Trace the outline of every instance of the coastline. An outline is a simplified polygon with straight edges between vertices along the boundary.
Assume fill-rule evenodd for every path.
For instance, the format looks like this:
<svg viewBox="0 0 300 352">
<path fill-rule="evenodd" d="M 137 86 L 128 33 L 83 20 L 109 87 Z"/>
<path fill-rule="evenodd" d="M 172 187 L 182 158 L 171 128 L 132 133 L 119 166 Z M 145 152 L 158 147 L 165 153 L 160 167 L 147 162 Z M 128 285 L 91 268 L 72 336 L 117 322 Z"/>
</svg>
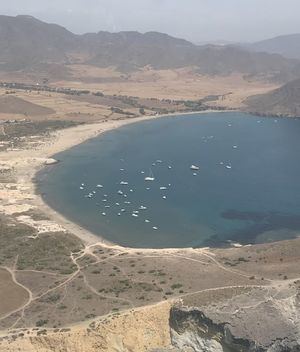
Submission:
<svg viewBox="0 0 300 352">
<path fill-rule="evenodd" d="M 209 110 L 197 112 L 178 113 L 163 115 L 149 115 L 130 119 L 114 120 L 107 120 L 90 124 L 81 125 L 58 131 L 50 135 L 46 142 L 35 149 L 27 149 L 0 152 L 1 167 L 8 167 L 13 170 L 17 185 L 18 185 L 19 194 L 6 194 L 11 207 L 11 212 L 14 213 L 14 204 L 15 206 L 16 214 L 21 212 L 16 208 L 29 207 L 41 210 L 41 212 L 47 216 L 54 226 L 58 226 L 80 238 L 86 244 L 94 244 L 98 243 L 105 247 L 122 248 L 124 247 L 108 241 L 103 237 L 92 233 L 66 218 L 61 214 L 57 212 L 44 201 L 41 195 L 37 190 L 35 179 L 38 172 L 51 163 L 53 155 L 71 148 L 99 136 L 104 133 L 126 125 L 142 122 L 165 117 L 173 117 L 185 115 L 196 115 L 210 113 L 218 113 L 231 112 L 228 110 Z M 7 193 L 11 193 L 8 189 Z"/>
<path fill-rule="evenodd" d="M 67 257 L 71 259 L 75 267 L 74 271 L 54 283 L 54 287 L 49 288 L 47 283 L 40 296 L 35 296 L 9 313 L 9 318 L 28 310 L 28 318 L 18 326 L 19 318 L 13 323 L 9 321 L 0 332 L 1 346 L 12 352 L 17 345 L 23 348 L 28 343 L 28 351 L 45 343 L 49 346 L 55 346 L 59 340 L 71 348 L 82 339 L 82 346 L 86 347 L 89 340 L 96 346 L 106 341 L 111 344 L 112 336 L 119 337 L 123 330 L 138 332 L 137 336 L 149 336 L 149 328 L 152 342 L 154 336 L 160 336 L 163 328 L 167 337 L 170 333 L 169 319 L 171 310 L 177 304 L 186 313 L 188 309 L 197 307 L 201 312 L 207 307 L 211 309 L 207 315 L 208 319 L 229 322 L 221 314 L 236 298 L 236 303 L 229 313 L 235 325 L 240 323 L 240 315 L 236 315 L 236 308 L 246 306 L 254 309 L 241 318 L 243 322 L 252 322 L 257 313 L 257 304 L 268 313 L 271 308 L 272 316 L 266 315 L 266 325 L 270 325 L 275 313 L 280 318 L 286 306 L 286 297 L 295 297 L 295 284 L 299 276 L 299 251 L 297 252 L 299 241 L 295 240 L 277 243 L 231 247 L 226 249 L 204 248 L 166 248 L 160 249 L 142 248 L 130 248 L 117 245 L 91 233 L 58 213 L 44 202 L 35 184 L 36 174 L 45 167 L 52 167 L 53 155 L 89 140 L 115 128 L 156 118 L 178 116 L 179 114 L 141 117 L 134 119 L 102 122 L 74 127 L 56 132 L 45 138 L 41 138 L 39 148 L 0 152 L 0 172 L 9 166 L 12 172 L 8 179 L 9 184 L 0 183 L 0 211 L 8 210 L 19 220 L 19 215 L 27 212 L 26 206 L 32 206 L 48 217 L 53 223 L 66 229 L 67 237 L 59 232 L 53 247 L 60 243 L 61 238 L 77 236 L 82 246 L 81 251 L 68 249 Z M 54 292 L 58 294 L 63 291 L 62 301 L 66 302 L 66 309 L 61 312 L 57 302 L 50 307 L 58 313 L 43 327 L 33 327 L 32 322 L 40 320 L 41 310 L 47 320 L 48 305 L 35 313 L 37 301 Z M 37 271 L 29 266 L 22 270 L 16 270 L 12 261 L 12 271 L 28 277 L 28 282 L 23 284 L 34 292 L 40 275 L 53 275 L 52 271 L 47 272 L 48 266 Z M 119 298 L 119 291 L 115 291 L 115 282 L 128 281 L 139 285 L 131 291 L 125 291 Z M 88 305 L 88 313 L 82 318 L 74 314 L 74 304 L 83 310 Z M 28 242 L 31 250 L 30 255 L 35 251 L 35 237 L 30 236 Z M 147 297 L 147 301 L 140 300 L 140 283 L 144 283 L 143 295 Z M 244 332 L 251 330 L 251 324 L 235 334 L 240 338 Z M 86 301 L 82 286 L 95 300 Z M 166 286 L 162 286 L 162 291 L 157 290 L 163 285 L 160 281 L 165 276 L 169 279 Z M 293 317 L 293 305 L 286 318 Z M 26 330 L 26 336 L 15 338 L 18 332 L 24 335 Z M 145 334 L 138 329 L 140 325 L 144 327 Z M 95 258 L 93 262 L 81 260 L 91 259 L 91 255 Z M 262 251 L 264 255 L 264 262 L 260 261 Z M 154 282 L 154 289 L 146 290 Z M 118 272 L 119 278 L 111 278 Z M 268 296 L 265 303 L 262 294 Z M 57 256 L 53 255 L 53 260 L 57 261 Z M 288 328 L 293 327 L 293 320 Z M 123 303 L 128 302 L 128 308 Z M 57 320 L 61 326 L 57 327 Z M 207 111 L 200 114 L 213 112 Z M 282 293 L 282 298 L 277 298 Z M 153 330 L 158 325 L 159 329 Z"/>
</svg>

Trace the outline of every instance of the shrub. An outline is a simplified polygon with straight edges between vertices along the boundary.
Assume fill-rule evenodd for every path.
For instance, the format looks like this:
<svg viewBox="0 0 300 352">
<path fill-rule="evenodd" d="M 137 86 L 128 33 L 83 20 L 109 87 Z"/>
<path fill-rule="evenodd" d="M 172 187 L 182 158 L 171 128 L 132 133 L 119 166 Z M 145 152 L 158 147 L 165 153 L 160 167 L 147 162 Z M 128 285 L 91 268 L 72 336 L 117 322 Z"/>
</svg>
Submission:
<svg viewBox="0 0 300 352">
<path fill-rule="evenodd" d="M 42 319 L 40 321 L 39 319 L 36 323 L 36 326 L 39 327 L 41 327 L 47 324 L 48 322 L 48 320 Z"/>
</svg>

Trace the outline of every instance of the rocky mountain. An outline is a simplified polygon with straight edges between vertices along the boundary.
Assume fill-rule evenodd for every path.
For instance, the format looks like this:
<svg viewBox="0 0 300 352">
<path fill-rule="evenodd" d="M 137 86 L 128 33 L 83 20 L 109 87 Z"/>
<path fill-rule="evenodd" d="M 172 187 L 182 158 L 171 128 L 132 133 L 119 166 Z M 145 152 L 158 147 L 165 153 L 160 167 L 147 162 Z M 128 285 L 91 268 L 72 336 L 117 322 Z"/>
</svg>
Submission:
<svg viewBox="0 0 300 352">
<path fill-rule="evenodd" d="M 128 71 L 137 70 L 148 65 L 156 69 L 170 69 L 193 66 L 198 73 L 209 75 L 227 75 L 235 72 L 240 73 L 252 79 L 252 77 L 286 82 L 293 77 L 300 77 L 300 61 L 285 58 L 279 55 L 274 54 L 250 52 L 242 48 L 231 46 L 205 45 L 199 46 L 185 40 L 172 37 L 163 33 L 151 32 L 143 34 L 136 32 L 126 32 L 114 33 L 104 32 L 76 35 L 62 27 L 54 24 L 48 24 L 29 16 L 0 16 L 0 70 L 29 70 L 47 64 L 61 64 L 65 65 L 74 63 L 87 64 L 102 67 L 114 66 L 121 71 Z"/>
<path fill-rule="evenodd" d="M 90 59 L 86 62 L 98 66 L 105 67 L 113 64 L 121 70 L 135 70 L 149 65 L 155 69 L 171 69 L 189 66 L 194 66 L 197 72 L 207 75 L 227 75 L 235 72 L 242 73 L 251 77 L 253 76 L 282 81 L 286 81 L 293 77 L 300 74 L 300 62 L 293 60 L 288 60 L 278 55 L 272 55 L 264 53 L 254 53 L 232 46 L 221 46 L 211 45 L 197 46 L 185 40 L 174 38 L 165 34 L 154 32 L 150 32 L 143 34 L 136 32 L 128 32 L 114 33 L 100 32 L 97 34 L 88 34 L 84 36 L 85 47 L 89 50 Z"/>
<path fill-rule="evenodd" d="M 300 34 L 292 34 L 288 35 L 285 35 L 257 42 L 246 46 L 249 49 L 257 52 L 261 52 L 274 53 L 279 54 L 288 58 L 300 59 Z"/>
<path fill-rule="evenodd" d="M 194 63 L 195 59 L 195 50 L 196 46 L 186 40 L 174 38 L 165 34 L 154 32 L 150 32 L 143 34 L 136 32 L 124 32 L 116 33 L 100 32 L 96 34 L 87 34 L 82 37 L 86 48 L 89 52 L 90 58 L 88 61 L 89 64 L 105 67 L 113 64 L 123 70 L 134 70 L 149 65 L 158 69 L 183 67 Z"/>
<path fill-rule="evenodd" d="M 245 102 L 247 106 L 247 110 L 264 115 L 270 115 L 295 116 L 300 117 L 300 79 L 297 79 L 288 83 L 277 89 L 269 93 L 255 96 L 248 98 Z"/>
<path fill-rule="evenodd" d="M 296 76 L 299 77 L 300 61 L 296 60 L 288 60 L 279 55 L 263 53 L 254 53 L 231 46 L 206 46 L 204 47 L 198 47 L 197 67 L 201 74 L 216 75 L 227 75 L 236 72 L 244 74 L 249 79 L 253 78 L 272 81 L 285 82 Z"/>
<path fill-rule="evenodd" d="M 77 48 L 78 38 L 73 34 L 62 27 L 54 24 L 48 24 L 29 16 L 19 16 L 15 17 L 5 16 L 0 16 L 0 69 L 5 70 L 16 70 L 31 66 L 44 62 L 67 62 L 67 53 L 71 52 Z"/>
<path fill-rule="evenodd" d="M 196 351 L 219 352 L 229 351 L 236 352 L 285 352 L 283 351 L 295 352 L 299 351 L 299 336 L 298 323 L 292 319 L 286 320 L 284 313 L 280 310 L 281 302 L 276 307 L 276 303 L 267 301 L 260 304 L 258 310 L 263 313 L 259 316 L 263 324 L 258 328 L 256 307 L 251 307 L 249 312 L 235 314 L 231 306 L 232 314 L 222 312 L 222 308 L 210 310 L 207 315 L 199 308 L 180 307 L 172 306 L 170 313 L 170 324 L 172 345 L 180 349 L 178 351 Z M 298 299 L 292 304 L 292 308 L 296 313 L 298 305 Z M 247 315 L 243 325 L 239 323 L 242 319 L 238 314 Z M 273 314 L 278 318 L 274 322 Z"/>
</svg>

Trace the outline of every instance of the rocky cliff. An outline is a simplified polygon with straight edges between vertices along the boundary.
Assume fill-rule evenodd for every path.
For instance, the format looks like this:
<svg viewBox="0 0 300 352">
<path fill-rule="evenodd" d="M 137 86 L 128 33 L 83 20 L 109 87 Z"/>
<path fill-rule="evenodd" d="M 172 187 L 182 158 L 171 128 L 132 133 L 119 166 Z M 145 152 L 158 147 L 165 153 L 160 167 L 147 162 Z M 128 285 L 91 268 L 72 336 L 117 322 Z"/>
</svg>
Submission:
<svg viewBox="0 0 300 352">
<path fill-rule="evenodd" d="M 217 302 L 204 304 L 197 307 L 188 307 L 185 301 L 166 302 L 151 306 L 128 311 L 122 314 L 116 313 L 91 322 L 63 329 L 36 329 L 15 331 L 4 337 L 0 335 L 0 352 L 13 352 L 17 351 L 28 352 L 121 352 L 300 352 L 300 298 L 298 281 L 294 285 L 290 284 L 276 292 L 273 287 L 255 288 L 232 297 L 228 296 Z"/>
</svg>

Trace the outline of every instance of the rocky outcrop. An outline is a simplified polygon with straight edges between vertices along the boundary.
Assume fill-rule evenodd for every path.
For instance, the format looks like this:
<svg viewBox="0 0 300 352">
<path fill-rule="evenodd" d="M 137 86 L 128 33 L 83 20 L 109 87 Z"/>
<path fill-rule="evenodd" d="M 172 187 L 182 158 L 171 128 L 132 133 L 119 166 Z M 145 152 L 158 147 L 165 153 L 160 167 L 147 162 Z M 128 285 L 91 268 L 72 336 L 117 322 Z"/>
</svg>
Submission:
<svg viewBox="0 0 300 352">
<path fill-rule="evenodd" d="M 272 310 L 274 323 L 273 326 L 273 331 L 269 330 L 269 334 L 262 326 L 260 339 L 255 331 L 249 331 L 249 329 L 257 320 L 254 321 L 250 313 L 248 317 L 249 321 L 239 321 L 239 327 L 236 326 L 236 317 L 232 316 L 227 321 L 221 322 L 215 322 L 204 314 L 201 310 L 195 308 L 179 307 L 171 307 L 170 318 L 170 325 L 172 346 L 178 347 L 181 352 L 190 347 L 193 352 L 278 352 L 300 352 L 300 331 L 298 328 L 298 320 L 294 322 L 291 316 L 289 328 L 279 314 L 281 306 L 278 311 Z M 260 323 L 267 326 L 271 329 L 273 325 L 269 326 L 268 313 L 266 316 L 260 315 Z M 263 308 L 268 309 L 267 305 Z"/>
<path fill-rule="evenodd" d="M 228 328 L 226 323 L 217 324 L 207 317 L 200 311 L 196 309 L 174 307 L 171 309 L 170 316 L 171 339 L 173 345 L 181 349 L 191 347 L 196 352 L 221 352 L 225 350 L 232 351 L 239 351 L 243 352 L 245 351 L 256 350 L 251 347 L 251 342 L 240 339 L 237 339 L 233 337 Z"/>
<path fill-rule="evenodd" d="M 244 102 L 246 106 L 245 110 L 249 112 L 263 116 L 293 117 L 300 117 L 300 106 L 299 102 L 300 96 L 300 79 L 295 80 L 291 81 L 279 88 L 273 91 L 260 95 L 253 96 L 246 99 Z"/>
</svg>

